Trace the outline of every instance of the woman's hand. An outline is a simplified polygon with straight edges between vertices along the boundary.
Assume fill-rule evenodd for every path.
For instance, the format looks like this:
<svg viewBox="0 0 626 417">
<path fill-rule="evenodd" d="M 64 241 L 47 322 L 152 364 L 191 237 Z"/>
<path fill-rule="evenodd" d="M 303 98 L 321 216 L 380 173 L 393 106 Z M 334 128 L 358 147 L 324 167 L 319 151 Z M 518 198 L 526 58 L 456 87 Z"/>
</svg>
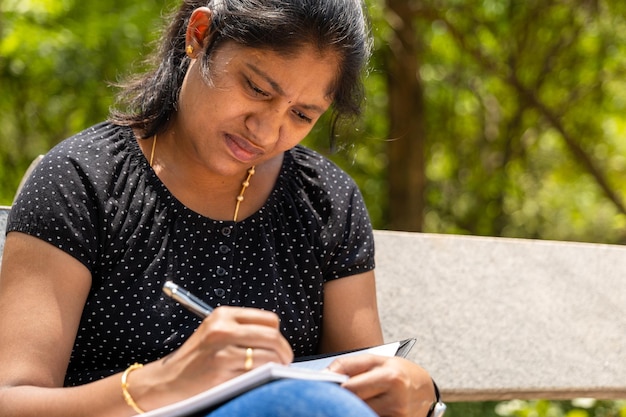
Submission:
<svg viewBox="0 0 626 417">
<path fill-rule="evenodd" d="M 286 364 L 293 360 L 293 353 L 289 344 L 280 332 L 279 319 L 274 313 L 252 308 L 228 307 L 218 307 L 205 319 L 194 334 L 181 347 L 165 358 L 145 366 L 140 370 L 135 371 L 129 376 L 131 394 L 140 407 L 149 410 L 189 397 L 233 378 L 249 370 L 270 362 Z M 250 356 L 247 352 L 251 347 Z"/>
<path fill-rule="evenodd" d="M 422 368 L 414 363 L 399 357 L 388 357 L 364 354 L 340 358 L 334 361 L 329 367 L 331 371 L 348 375 L 350 379 L 342 385 L 363 400 L 381 417 L 426 417 L 431 404 L 435 401 L 434 388 L 429 374 Z"/>
</svg>

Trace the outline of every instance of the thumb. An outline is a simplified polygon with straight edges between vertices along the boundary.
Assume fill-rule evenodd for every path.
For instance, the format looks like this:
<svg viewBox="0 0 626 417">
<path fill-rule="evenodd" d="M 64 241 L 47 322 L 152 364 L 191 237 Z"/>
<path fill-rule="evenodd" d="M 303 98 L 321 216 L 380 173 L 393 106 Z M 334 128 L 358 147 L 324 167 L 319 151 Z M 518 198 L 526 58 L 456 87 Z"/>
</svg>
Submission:
<svg viewBox="0 0 626 417">
<path fill-rule="evenodd" d="M 386 358 L 382 356 L 367 354 L 362 354 L 358 355 L 354 355 L 341 357 L 336 359 L 328 366 L 328 370 L 333 372 L 347 375 L 351 377 L 357 375 L 367 372 L 374 368 L 382 365 Z"/>
</svg>

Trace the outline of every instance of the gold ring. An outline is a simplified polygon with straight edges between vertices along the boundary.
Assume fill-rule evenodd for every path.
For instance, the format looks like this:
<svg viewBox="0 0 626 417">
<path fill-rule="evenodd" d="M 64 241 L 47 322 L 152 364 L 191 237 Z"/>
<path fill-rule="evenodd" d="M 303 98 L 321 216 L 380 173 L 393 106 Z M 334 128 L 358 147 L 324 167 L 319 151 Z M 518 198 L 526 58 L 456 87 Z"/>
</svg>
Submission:
<svg viewBox="0 0 626 417">
<path fill-rule="evenodd" d="M 246 350 L 246 356 L 244 364 L 244 368 L 246 372 L 252 369 L 253 365 L 253 349 L 249 347 Z"/>
</svg>

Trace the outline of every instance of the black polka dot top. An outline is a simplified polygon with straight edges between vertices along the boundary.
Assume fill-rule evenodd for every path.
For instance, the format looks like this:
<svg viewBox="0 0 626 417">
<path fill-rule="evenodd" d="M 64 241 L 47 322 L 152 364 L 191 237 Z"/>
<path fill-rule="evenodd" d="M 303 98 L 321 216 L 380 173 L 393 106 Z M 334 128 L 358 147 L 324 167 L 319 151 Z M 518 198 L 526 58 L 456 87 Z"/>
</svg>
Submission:
<svg viewBox="0 0 626 417">
<path fill-rule="evenodd" d="M 256 307 L 276 312 L 280 316 L 283 333 L 299 357 L 316 353 L 320 337 L 323 308 L 323 282 L 368 271 L 374 268 L 374 249 L 371 225 L 359 191 L 350 177 L 329 161 L 311 150 L 298 146 L 286 153 L 278 180 L 264 206 L 252 216 L 237 222 L 212 220 L 190 210 L 172 196 L 149 166 L 129 128 L 104 122 L 63 141 L 47 154 L 25 185 L 10 213 L 6 230 L 24 232 L 49 242 L 77 259 L 92 272 L 92 285 L 83 313 L 66 375 L 65 385 L 79 385 L 118 372 L 134 362 L 146 363 L 164 356 L 182 344 L 198 326 L 199 319 L 162 293 L 162 284 L 173 279 L 214 306 L 227 305 Z"/>
</svg>

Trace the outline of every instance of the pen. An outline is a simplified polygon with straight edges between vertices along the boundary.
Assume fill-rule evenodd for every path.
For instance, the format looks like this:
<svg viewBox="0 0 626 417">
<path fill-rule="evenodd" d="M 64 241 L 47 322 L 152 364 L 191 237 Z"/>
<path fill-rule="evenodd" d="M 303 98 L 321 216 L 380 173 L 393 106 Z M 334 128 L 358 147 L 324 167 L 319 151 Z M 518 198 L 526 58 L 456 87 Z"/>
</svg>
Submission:
<svg viewBox="0 0 626 417">
<path fill-rule="evenodd" d="M 168 296 L 177 301 L 189 310 L 204 319 L 206 317 L 213 311 L 213 308 L 187 290 L 170 281 L 166 281 L 163 286 L 163 292 Z"/>
</svg>

